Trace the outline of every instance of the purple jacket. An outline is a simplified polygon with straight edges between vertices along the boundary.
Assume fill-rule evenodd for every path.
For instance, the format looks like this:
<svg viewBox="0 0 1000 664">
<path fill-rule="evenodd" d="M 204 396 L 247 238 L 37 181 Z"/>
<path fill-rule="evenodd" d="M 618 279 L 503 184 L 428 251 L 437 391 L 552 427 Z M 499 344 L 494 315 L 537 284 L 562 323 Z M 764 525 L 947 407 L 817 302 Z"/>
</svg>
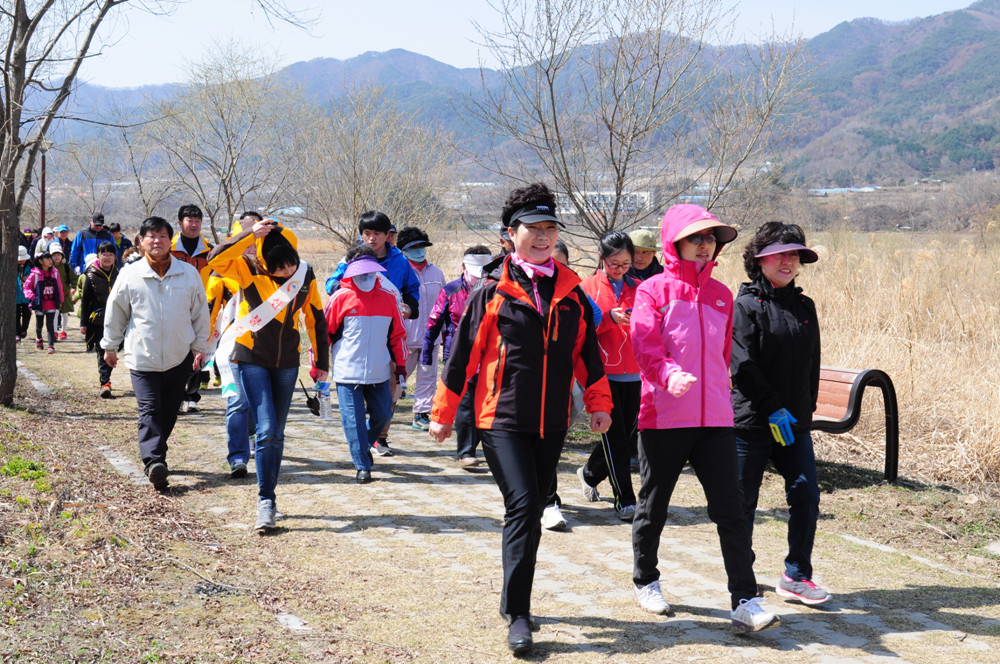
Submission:
<svg viewBox="0 0 1000 664">
<path fill-rule="evenodd" d="M 663 218 L 662 237 L 664 272 L 654 276 L 639 285 L 631 318 L 632 344 L 642 377 L 639 430 L 696 427 L 733 427 L 734 419 L 729 383 L 729 370 L 733 317 L 733 297 L 731 291 L 720 282 L 711 278 L 712 269 L 717 263 L 713 260 L 699 273 L 694 262 L 681 260 L 674 245 L 674 238 L 686 227 L 704 217 L 704 209 L 694 204 L 672 206 Z M 672 397 L 667 390 L 668 376 L 679 371 L 685 371 L 698 379 L 681 398 Z M 718 243 L 714 259 L 725 245 Z"/>
<path fill-rule="evenodd" d="M 442 361 L 446 361 L 449 357 L 452 341 L 466 304 L 470 290 L 463 277 L 446 284 L 439 294 L 429 315 L 420 355 L 420 364 L 426 366 L 432 364 L 432 355 L 439 335 L 441 336 L 442 352 Z"/>
</svg>

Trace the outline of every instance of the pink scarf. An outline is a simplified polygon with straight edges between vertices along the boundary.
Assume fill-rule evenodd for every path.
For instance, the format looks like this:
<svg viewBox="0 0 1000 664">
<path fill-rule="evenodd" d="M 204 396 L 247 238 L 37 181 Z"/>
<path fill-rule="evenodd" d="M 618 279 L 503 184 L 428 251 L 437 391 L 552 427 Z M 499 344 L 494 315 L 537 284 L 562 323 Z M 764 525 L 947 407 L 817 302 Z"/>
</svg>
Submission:
<svg viewBox="0 0 1000 664">
<path fill-rule="evenodd" d="M 526 262 L 515 253 L 510 256 L 512 261 L 525 271 L 533 286 L 533 293 L 536 307 L 540 314 L 542 313 L 542 305 L 540 296 L 538 291 L 536 275 L 550 277 L 554 275 L 555 271 L 555 265 L 554 260 L 550 257 L 546 263 L 539 265 Z"/>
</svg>

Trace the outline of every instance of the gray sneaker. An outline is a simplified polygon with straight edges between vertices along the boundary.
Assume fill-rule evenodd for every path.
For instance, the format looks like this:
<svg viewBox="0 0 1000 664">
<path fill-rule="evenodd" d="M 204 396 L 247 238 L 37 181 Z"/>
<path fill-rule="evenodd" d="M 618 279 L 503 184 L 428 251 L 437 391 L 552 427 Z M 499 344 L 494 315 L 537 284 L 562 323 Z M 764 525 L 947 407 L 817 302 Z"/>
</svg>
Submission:
<svg viewBox="0 0 1000 664">
<path fill-rule="evenodd" d="M 589 485 L 584 478 L 584 467 L 582 466 L 578 468 L 577 473 L 581 486 L 584 499 L 590 502 L 597 502 L 599 499 L 598 489 Z"/>
<path fill-rule="evenodd" d="M 628 522 L 632 522 L 634 519 L 636 509 L 635 505 L 626 505 L 615 509 L 621 521 Z"/>
<path fill-rule="evenodd" d="M 794 580 L 784 573 L 776 586 L 776 594 L 783 598 L 790 600 L 797 600 L 808 605 L 816 605 L 821 604 L 829 600 L 832 596 L 829 592 L 815 585 L 810 579 Z"/>
<path fill-rule="evenodd" d="M 276 509 L 275 500 L 262 499 L 258 501 L 257 519 L 254 528 L 258 533 L 262 534 L 267 531 L 275 529 Z"/>
</svg>

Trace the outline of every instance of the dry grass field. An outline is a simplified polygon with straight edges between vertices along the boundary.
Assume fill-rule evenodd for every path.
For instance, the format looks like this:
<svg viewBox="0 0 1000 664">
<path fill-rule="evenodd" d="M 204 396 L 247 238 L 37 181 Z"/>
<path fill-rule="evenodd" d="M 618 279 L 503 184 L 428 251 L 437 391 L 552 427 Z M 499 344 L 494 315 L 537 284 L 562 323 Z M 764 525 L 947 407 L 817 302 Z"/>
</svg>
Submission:
<svg viewBox="0 0 1000 664">
<path fill-rule="evenodd" d="M 818 248 L 822 260 L 804 268 L 797 282 L 817 303 L 823 337 L 823 364 L 833 366 L 882 369 L 893 379 L 900 407 L 900 472 L 911 477 L 995 489 L 1000 478 L 1000 381 L 996 376 L 1000 353 L 1000 238 L 967 234 L 865 233 L 839 231 L 809 234 L 809 244 Z M 883 458 L 881 396 L 874 390 L 865 394 L 866 408 L 856 436 L 836 437 L 844 442 L 843 454 L 878 468 Z M 479 242 L 495 247 L 495 239 L 488 232 L 432 231 L 429 258 L 449 275 L 458 275 L 463 248 Z M 316 235 L 302 238 L 302 250 L 323 280 L 329 275 L 342 252 L 329 239 Z M 744 232 L 735 245 L 724 250 L 716 276 L 735 291 L 745 278 L 740 255 L 750 233 Z M 590 273 L 596 252 L 574 246 L 571 259 L 582 276 Z"/>
</svg>

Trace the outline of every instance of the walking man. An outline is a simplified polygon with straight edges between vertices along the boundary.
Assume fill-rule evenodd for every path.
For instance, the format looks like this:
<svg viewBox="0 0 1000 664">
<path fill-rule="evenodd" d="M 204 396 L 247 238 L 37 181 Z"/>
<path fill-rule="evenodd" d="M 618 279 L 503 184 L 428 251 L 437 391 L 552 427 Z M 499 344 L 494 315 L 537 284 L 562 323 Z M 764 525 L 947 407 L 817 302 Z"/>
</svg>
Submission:
<svg viewBox="0 0 1000 664">
<path fill-rule="evenodd" d="M 185 394 L 184 387 L 192 371 L 200 370 L 207 352 L 210 326 L 204 286 L 197 271 L 187 263 L 172 258 L 170 251 L 173 229 L 165 219 L 151 216 L 142 222 L 139 233 L 144 259 L 123 267 L 108 299 L 101 347 L 105 349 L 105 360 L 112 369 L 118 364 L 117 350 L 124 340 L 125 363 L 130 372 L 138 409 L 138 441 L 145 472 L 154 488 L 161 491 L 168 488 L 167 441 L 176 421 L 179 405 Z"/>
</svg>

